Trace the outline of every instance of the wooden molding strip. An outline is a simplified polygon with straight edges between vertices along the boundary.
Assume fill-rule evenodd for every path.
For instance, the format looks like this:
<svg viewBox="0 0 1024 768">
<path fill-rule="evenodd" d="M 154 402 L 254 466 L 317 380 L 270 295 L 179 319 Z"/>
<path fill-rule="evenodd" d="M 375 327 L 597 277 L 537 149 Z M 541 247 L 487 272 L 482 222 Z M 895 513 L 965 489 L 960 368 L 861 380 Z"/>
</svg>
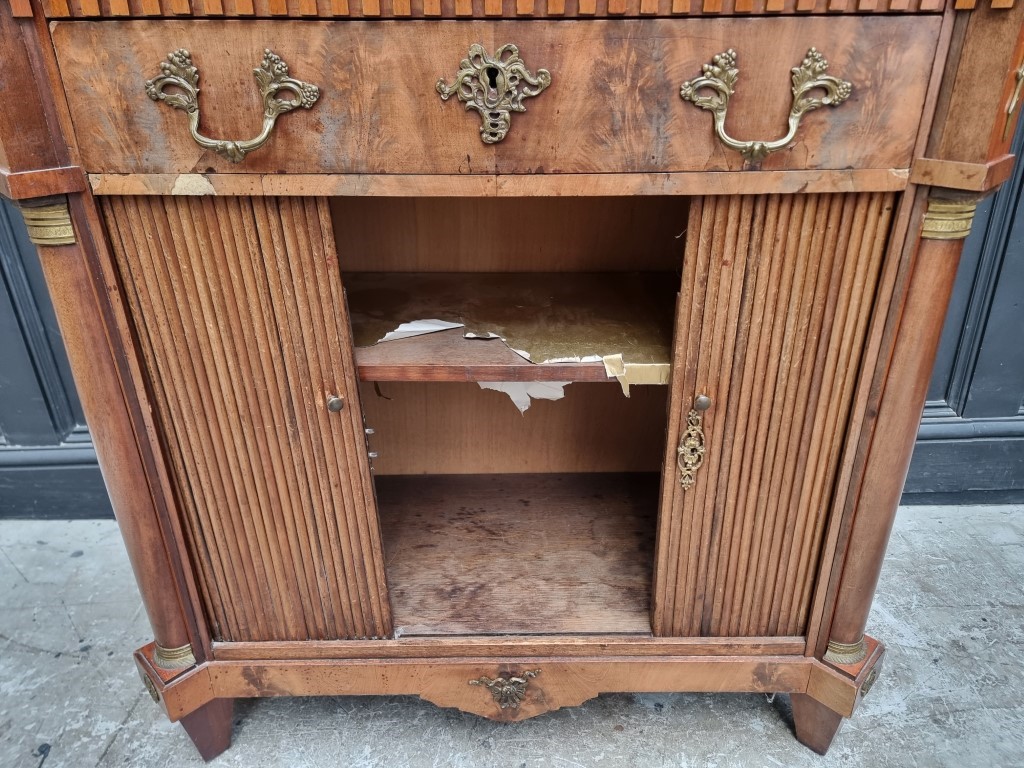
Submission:
<svg viewBox="0 0 1024 768">
<path fill-rule="evenodd" d="M 648 636 L 595 635 L 591 636 L 456 637 L 448 638 L 413 637 L 392 640 L 364 641 L 242 642 L 214 643 L 213 654 L 216 661 L 257 661 L 331 659 L 378 659 L 385 655 L 391 658 L 452 658 L 490 656 L 515 657 L 580 657 L 603 653 L 631 656 L 790 656 L 804 654 L 805 639 L 801 637 L 747 638 L 657 638 Z"/>
<path fill-rule="evenodd" d="M 911 169 L 910 181 L 915 184 L 977 192 L 988 192 L 996 188 L 1009 178 L 1012 172 L 1015 155 L 1006 154 L 983 164 L 924 158 L 915 159 Z"/>
<path fill-rule="evenodd" d="M 24 200 L 84 191 L 87 187 L 85 174 L 81 168 L 76 166 L 61 167 L 21 172 L 11 172 L 0 168 L 0 195 L 11 200 Z"/>
<path fill-rule="evenodd" d="M 716 2 L 700 2 L 696 0 L 523 0 L 350 0 L 346 3 L 335 0 L 121 0 L 102 4 L 95 0 L 41 0 L 46 18 L 117 18 L 152 17 L 333 18 L 395 19 L 410 18 L 581 18 L 659 16 L 799 15 L 868 13 L 935 13 L 943 11 L 944 0 L 851 0 L 843 4 L 832 0 L 720 0 Z M 29 6 L 28 0 L 10 0 L 17 11 Z M 1013 0 L 993 0 L 993 7 L 1005 7 Z M 976 0 L 960 0 L 973 8 Z"/>
<path fill-rule="evenodd" d="M 909 182 L 909 169 L 863 169 L 856 170 L 642 173 L 520 175 L 481 175 L 249 174 L 89 174 L 89 183 L 95 195 L 277 196 L 388 196 L 481 197 L 671 195 L 717 195 L 903 191 Z"/>
</svg>

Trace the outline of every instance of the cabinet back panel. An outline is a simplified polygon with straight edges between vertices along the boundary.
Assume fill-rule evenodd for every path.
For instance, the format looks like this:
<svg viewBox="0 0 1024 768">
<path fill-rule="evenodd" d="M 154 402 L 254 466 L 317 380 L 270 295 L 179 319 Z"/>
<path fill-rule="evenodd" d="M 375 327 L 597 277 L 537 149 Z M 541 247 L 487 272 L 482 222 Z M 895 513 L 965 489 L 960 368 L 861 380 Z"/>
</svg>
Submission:
<svg viewBox="0 0 1024 768">
<path fill-rule="evenodd" d="M 357 272 L 434 272 L 679 271 L 688 216 L 688 197 L 505 198 L 405 198 L 339 197 L 331 200 L 339 258 L 343 270 Z"/>
<path fill-rule="evenodd" d="M 337 280 L 337 266 L 326 201 L 298 198 L 110 197 L 100 202 L 141 350 L 183 518 L 181 523 L 215 640 L 296 640 L 390 636 L 391 618 L 382 569 L 381 544 L 363 436 L 344 299 Z M 336 414 L 324 408 L 327 394 L 343 395 L 347 408 Z"/>
<path fill-rule="evenodd" d="M 692 203 L 677 327 L 674 375 L 666 463 L 675 466 L 677 445 L 696 397 L 706 393 L 714 402 L 702 418 L 707 450 L 693 486 L 683 490 L 676 470 L 664 474 L 652 623 L 656 634 L 676 636 L 796 636 L 805 632 L 811 596 L 864 341 L 878 283 L 895 202 L 893 193 L 834 195 L 711 197 Z"/>
<path fill-rule="evenodd" d="M 565 387 L 565 397 L 557 401 L 537 400 L 522 415 L 506 393 L 483 389 L 475 383 L 391 382 L 379 384 L 382 397 L 375 393 L 373 383 L 360 383 L 367 426 L 376 430 L 369 444 L 380 456 L 373 461 L 375 475 L 619 472 L 659 472 L 664 448 L 667 388 L 663 386 L 633 386 L 628 400 L 617 383 L 574 383 Z"/>
</svg>

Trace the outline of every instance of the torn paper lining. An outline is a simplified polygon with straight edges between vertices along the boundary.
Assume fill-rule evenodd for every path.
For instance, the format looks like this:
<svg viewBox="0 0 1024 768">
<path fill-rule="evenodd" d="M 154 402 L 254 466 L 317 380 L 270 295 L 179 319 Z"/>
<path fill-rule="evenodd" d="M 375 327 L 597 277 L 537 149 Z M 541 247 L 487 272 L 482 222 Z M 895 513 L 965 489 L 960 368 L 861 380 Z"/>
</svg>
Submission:
<svg viewBox="0 0 1024 768">
<path fill-rule="evenodd" d="M 400 324 L 396 329 L 384 335 L 377 343 L 402 339 L 456 328 L 465 327 L 460 323 L 455 323 L 437 319 L 425 319 Z"/>
<path fill-rule="evenodd" d="M 572 382 L 536 382 L 478 382 L 479 386 L 483 389 L 505 392 L 522 414 L 529 409 L 533 399 L 558 400 L 564 397 L 564 387 Z"/>
<path fill-rule="evenodd" d="M 629 397 L 629 385 L 665 385 L 669 382 L 670 368 L 668 363 L 641 364 L 631 363 L 625 363 L 621 354 L 606 355 L 601 359 L 604 364 L 606 373 L 610 378 L 615 378 L 619 383 L 625 396 Z"/>
<path fill-rule="evenodd" d="M 610 355 L 590 355 L 570 357 L 556 357 L 543 360 L 536 364 L 581 363 L 603 362 L 607 377 L 617 379 L 625 396 L 629 398 L 631 385 L 664 385 L 668 383 L 671 365 L 664 363 L 626 363 L 621 352 Z M 506 392 L 522 413 L 529 408 L 531 398 L 555 400 L 564 396 L 563 384 L 547 382 L 480 382 L 482 388 Z M 400 324 L 394 331 L 387 332 L 377 343 L 407 338 L 458 328 L 464 328 L 464 324 L 435 319 L 423 319 Z M 481 333 L 467 332 L 463 335 L 466 339 L 485 340 L 500 339 L 502 343 L 507 343 L 506 339 L 493 332 Z M 527 361 L 533 362 L 528 351 L 510 348 Z"/>
</svg>

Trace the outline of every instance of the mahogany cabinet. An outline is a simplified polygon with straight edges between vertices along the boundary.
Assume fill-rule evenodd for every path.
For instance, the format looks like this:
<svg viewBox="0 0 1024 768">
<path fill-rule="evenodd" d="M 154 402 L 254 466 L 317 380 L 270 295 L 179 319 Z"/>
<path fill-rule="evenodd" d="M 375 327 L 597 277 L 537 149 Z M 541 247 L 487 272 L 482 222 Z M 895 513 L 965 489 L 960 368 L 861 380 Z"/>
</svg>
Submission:
<svg viewBox="0 0 1024 768">
<path fill-rule="evenodd" d="M 746 691 L 790 694 L 798 739 L 822 754 L 878 674 L 885 647 L 863 631 L 903 482 L 957 263 L 977 202 L 1008 177 L 1024 64 L 1021 10 L 1007 0 L 724 0 L 84 0 L 11 0 L 1 6 L 0 192 L 18 203 L 39 252 L 155 641 L 134 654 L 147 688 L 208 759 L 228 748 L 235 697 L 406 693 L 493 719 L 517 721 L 615 691 Z"/>
</svg>

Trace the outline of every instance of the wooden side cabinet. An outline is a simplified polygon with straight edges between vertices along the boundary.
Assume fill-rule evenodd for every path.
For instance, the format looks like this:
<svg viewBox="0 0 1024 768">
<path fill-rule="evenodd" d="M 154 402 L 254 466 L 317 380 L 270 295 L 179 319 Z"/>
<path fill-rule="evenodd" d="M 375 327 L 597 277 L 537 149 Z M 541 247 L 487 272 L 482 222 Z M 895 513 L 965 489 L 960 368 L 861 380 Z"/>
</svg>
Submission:
<svg viewBox="0 0 1024 768">
<path fill-rule="evenodd" d="M 229 746 L 235 697 L 407 693 L 492 719 L 517 721 L 616 691 L 746 691 L 790 694 L 798 739 L 821 754 L 877 676 L 885 649 L 864 628 L 907 467 L 957 263 L 978 200 L 1008 178 L 1024 63 L 1021 10 L 1010 1 L 894 1 L 498 0 L 11 0 L 0 5 L 3 65 L 0 122 L 0 193 L 18 202 L 41 258 L 120 526 L 154 632 L 134 657 L 148 690 L 208 760 Z"/>
</svg>

